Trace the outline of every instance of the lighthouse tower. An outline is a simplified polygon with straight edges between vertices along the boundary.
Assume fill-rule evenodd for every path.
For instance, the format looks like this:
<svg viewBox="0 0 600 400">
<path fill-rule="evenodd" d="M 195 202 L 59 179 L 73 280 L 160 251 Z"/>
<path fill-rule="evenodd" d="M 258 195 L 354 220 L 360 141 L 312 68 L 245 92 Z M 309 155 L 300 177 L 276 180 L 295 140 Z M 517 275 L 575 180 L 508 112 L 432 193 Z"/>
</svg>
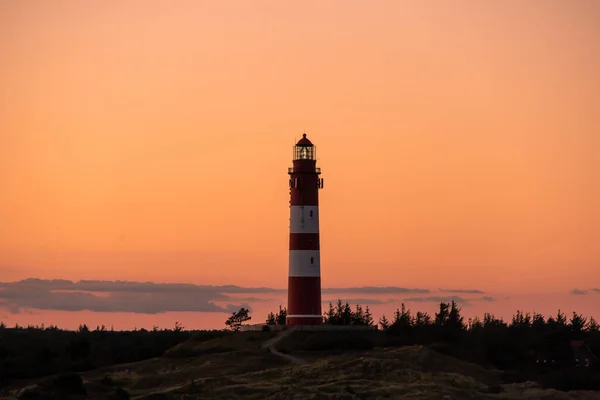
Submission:
<svg viewBox="0 0 600 400">
<path fill-rule="evenodd" d="M 288 169 L 290 193 L 290 233 L 288 290 L 287 325 L 312 325 L 321 324 L 323 320 L 321 308 L 320 251 L 318 197 L 318 190 L 323 187 L 323 179 L 319 177 L 321 169 L 316 167 L 316 148 L 304 134 L 294 147 L 293 162 L 293 167 Z"/>
</svg>

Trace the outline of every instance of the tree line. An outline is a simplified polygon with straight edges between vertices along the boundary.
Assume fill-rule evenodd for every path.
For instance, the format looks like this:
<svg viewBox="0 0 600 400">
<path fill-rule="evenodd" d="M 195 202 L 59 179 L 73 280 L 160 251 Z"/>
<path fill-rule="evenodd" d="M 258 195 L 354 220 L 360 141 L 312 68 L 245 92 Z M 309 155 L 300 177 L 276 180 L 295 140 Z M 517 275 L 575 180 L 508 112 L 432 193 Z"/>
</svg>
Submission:
<svg viewBox="0 0 600 400">
<path fill-rule="evenodd" d="M 353 307 L 339 300 L 336 305 L 330 303 L 323 317 L 323 324 L 342 325 L 364 325 L 378 327 L 377 335 L 366 338 L 363 334 L 355 334 L 356 338 L 350 342 L 357 350 L 379 346 L 424 345 L 442 353 L 487 367 L 492 367 L 504 371 L 505 382 L 537 381 L 544 386 L 562 390 L 577 389 L 600 390 L 600 326 L 594 318 L 574 312 L 568 315 L 560 310 L 554 315 L 546 317 L 540 313 L 517 310 L 509 321 L 489 313 L 484 313 L 483 317 L 464 318 L 461 309 L 456 302 L 441 302 L 436 312 L 432 314 L 419 311 L 413 312 L 403 304 L 389 318 L 383 315 L 375 322 L 369 308 L 358 304 Z M 279 313 L 270 313 L 265 324 L 285 324 L 286 309 L 280 307 Z M 351 337 L 352 333 L 348 332 L 345 336 Z"/>
<path fill-rule="evenodd" d="M 571 339 L 576 340 L 586 337 L 588 333 L 598 333 L 600 329 L 598 322 L 592 317 L 586 317 L 574 311 L 570 318 L 559 309 L 556 315 L 546 318 L 541 314 L 535 312 L 531 313 L 518 310 L 512 317 L 511 321 L 507 322 L 491 313 L 484 313 L 482 320 L 477 316 L 465 320 L 461 313 L 461 309 L 455 301 L 447 302 L 440 302 L 438 311 L 431 315 L 426 312 L 419 311 L 414 314 L 402 303 L 400 308 L 396 309 L 391 320 L 384 315 L 375 323 L 369 307 L 356 304 L 354 308 L 348 303 L 338 300 L 336 306 L 329 302 L 329 308 L 323 315 L 323 324 L 340 325 L 357 325 L 376 326 L 384 331 L 399 331 L 430 326 L 444 328 L 445 333 L 455 332 L 474 331 L 493 328 L 498 329 L 508 328 L 521 330 L 530 328 L 540 333 L 547 327 L 552 331 L 561 330 L 568 332 Z M 271 325 L 286 325 L 287 309 L 280 306 L 277 313 L 270 312 L 264 324 Z M 231 326 L 231 321 L 240 313 L 249 320 L 248 309 L 241 309 L 241 311 L 232 315 L 226 324 Z"/>
<path fill-rule="evenodd" d="M 223 330 L 203 331 L 190 331 L 178 322 L 171 328 L 135 329 L 131 331 L 115 331 L 112 327 L 98 326 L 94 329 L 82 323 L 77 330 L 65 330 L 55 326 L 34 325 L 23 326 L 16 324 L 10 327 L 0 321 L 0 398 L 3 384 L 13 379 L 25 379 L 70 372 L 79 372 L 115 364 L 131 362 L 162 356 L 166 350 L 194 336 L 200 336 L 205 339 L 223 336 Z"/>
</svg>

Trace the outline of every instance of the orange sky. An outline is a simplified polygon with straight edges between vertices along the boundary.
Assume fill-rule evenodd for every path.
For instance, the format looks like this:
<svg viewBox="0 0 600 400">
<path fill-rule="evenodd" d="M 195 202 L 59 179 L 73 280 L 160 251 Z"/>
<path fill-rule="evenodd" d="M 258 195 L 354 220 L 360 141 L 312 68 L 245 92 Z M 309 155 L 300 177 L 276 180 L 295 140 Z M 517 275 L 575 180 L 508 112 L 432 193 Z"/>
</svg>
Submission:
<svg viewBox="0 0 600 400">
<path fill-rule="evenodd" d="M 20 1 L 0 4 L 0 283 L 29 278 L 96 279 L 286 287 L 288 248 L 288 193 L 286 168 L 291 165 L 292 145 L 304 129 L 316 145 L 326 187 L 321 193 L 321 258 L 324 287 L 378 286 L 475 288 L 504 295 L 565 294 L 565 304 L 575 301 L 567 294 L 574 288 L 599 288 L 600 284 L 600 5 L 596 0 L 560 1 L 311 1 L 298 3 L 275 1 Z M 590 296 L 576 296 L 583 308 L 596 298 Z"/>
</svg>

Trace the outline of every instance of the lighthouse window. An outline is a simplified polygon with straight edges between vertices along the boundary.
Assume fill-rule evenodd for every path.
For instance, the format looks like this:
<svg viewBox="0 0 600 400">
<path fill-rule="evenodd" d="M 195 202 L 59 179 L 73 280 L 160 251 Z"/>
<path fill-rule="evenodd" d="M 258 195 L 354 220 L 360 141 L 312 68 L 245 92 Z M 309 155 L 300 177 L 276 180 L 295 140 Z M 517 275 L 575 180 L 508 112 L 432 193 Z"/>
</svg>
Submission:
<svg viewBox="0 0 600 400">
<path fill-rule="evenodd" d="M 309 213 L 309 215 L 312 219 L 313 215 L 313 210 L 310 210 Z"/>
<path fill-rule="evenodd" d="M 313 264 L 314 264 L 314 257 L 311 257 L 310 259 L 310 263 Z"/>
</svg>

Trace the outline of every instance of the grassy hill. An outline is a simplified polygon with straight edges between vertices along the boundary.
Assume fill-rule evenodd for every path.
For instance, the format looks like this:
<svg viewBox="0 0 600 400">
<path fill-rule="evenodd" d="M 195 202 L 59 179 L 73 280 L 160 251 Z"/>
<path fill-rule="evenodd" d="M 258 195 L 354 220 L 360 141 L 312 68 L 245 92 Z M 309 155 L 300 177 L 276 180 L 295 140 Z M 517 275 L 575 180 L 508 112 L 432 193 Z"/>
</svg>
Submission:
<svg viewBox="0 0 600 400">
<path fill-rule="evenodd" d="M 109 366 L 78 374 L 66 375 L 28 382 L 28 387 L 11 390 L 4 399 L 42 399 L 44 394 L 62 393 L 64 399 L 258 399 L 362 399 L 366 398 L 445 399 L 600 399 L 598 392 L 542 390 L 532 382 L 502 384 L 502 371 L 485 368 L 438 352 L 427 346 L 382 347 L 382 336 L 376 332 L 355 333 L 341 332 L 295 332 L 277 344 L 278 349 L 310 361 L 308 365 L 296 365 L 261 348 L 259 344 L 275 335 L 269 332 L 245 332 L 212 338 L 193 337 L 167 350 L 163 356 L 137 362 Z"/>
</svg>

